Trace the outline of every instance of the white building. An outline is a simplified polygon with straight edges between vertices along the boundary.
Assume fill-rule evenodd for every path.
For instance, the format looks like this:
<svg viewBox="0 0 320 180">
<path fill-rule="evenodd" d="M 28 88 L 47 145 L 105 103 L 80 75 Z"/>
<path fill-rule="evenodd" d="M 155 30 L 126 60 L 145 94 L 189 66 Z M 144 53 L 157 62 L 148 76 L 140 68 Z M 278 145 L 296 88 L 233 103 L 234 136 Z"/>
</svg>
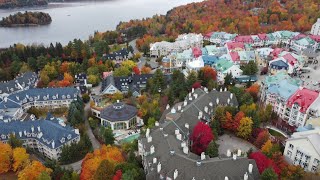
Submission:
<svg viewBox="0 0 320 180">
<path fill-rule="evenodd" d="M 300 165 L 306 171 L 316 172 L 317 171 L 320 164 L 320 131 L 318 128 L 317 130 L 313 130 L 301 132 L 297 132 L 292 134 L 291 138 L 287 139 L 285 149 L 283 155 L 285 156 L 286 160 L 295 165 Z"/>
<path fill-rule="evenodd" d="M 320 35 L 320 18 L 318 18 L 316 23 L 313 25 L 311 30 L 311 34 L 316 35 Z"/>
</svg>

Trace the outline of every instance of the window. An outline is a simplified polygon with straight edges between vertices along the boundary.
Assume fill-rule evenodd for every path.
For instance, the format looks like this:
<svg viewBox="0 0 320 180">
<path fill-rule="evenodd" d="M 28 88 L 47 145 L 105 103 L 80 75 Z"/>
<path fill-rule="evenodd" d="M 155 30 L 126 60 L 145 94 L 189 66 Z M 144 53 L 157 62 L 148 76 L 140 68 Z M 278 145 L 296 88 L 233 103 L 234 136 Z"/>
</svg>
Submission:
<svg viewBox="0 0 320 180">
<path fill-rule="evenodd" d="M 315 158 L 313 163 L 317 165 L 319 165 L 320 161 L 319 160 Z"/>
<path fill-rule="evenodd" d="M 292 152 L 289 150 L 287 151 L 287 155 L 290 159 L 292 155 Z"/>
<path fill-rule="evenodd" d="M 295 147 L 291 144 L 289 144 L 289 148 L 292 149 Z"/>
<path fill-rule="evenodd" d="M 318 171 L 317 170 L 317 167 L 316 166 L 312 166 L 312 167 L 311 171 L 314 172 Z"/>
</svg>

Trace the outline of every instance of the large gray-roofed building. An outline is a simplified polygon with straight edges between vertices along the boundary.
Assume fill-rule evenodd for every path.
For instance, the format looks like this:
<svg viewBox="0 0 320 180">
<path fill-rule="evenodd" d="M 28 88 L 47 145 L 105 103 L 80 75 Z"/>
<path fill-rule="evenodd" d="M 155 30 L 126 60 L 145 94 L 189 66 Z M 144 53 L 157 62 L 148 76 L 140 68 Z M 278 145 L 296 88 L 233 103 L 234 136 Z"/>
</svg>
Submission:
<svg viewBox="0 0 320 180">
<path fill-rule="evenodd" d="M 13 120 L 4 118 L 0 123 L 0 141 L 6 142 L 9 140 L 10 134 L 14 134 L 17 138 L 23 141 L 23 145 L 31 148 L 36 149 L 42 154 L 51 159 L 57 159 L 60 155 L 62 146 L 69 144 L 72 142 L 78 142 L 80 139 L 79 131 L 76 129 L 74 129 L 70 126 L 65 124 L 49 114 L 45 119 L 35 120 L 33 116 L 32 119 L 24 121 Z"/>
<path fill-rule="evenodd" d="M 27 72 L 23 74 L 18 76 L 14 79 L 9 81 L 4 82 L 0 82 L 0 97 L 4 95 L 4 94 L 8 95 L 16 92 L 29 89 L 35 87 L 36 83 L 38 79 L 37 74 L 33 72 Z"/>
<path fill-rule="evenodd" d="M 175 179 L 193 179 L 198 180 L 223 179 L 227 176 L 231 180 L 243 179 L 246 173 L 248 173 L 248 179 L 259 179 L 259 173 L 255 161 L 242 157 L 238 157 L 233 161 L 231 157 L 225 158 L 210 158 L 205 155 L 203 160 L 197 155 L 189 151 L 189 137 L 194 126 L 200 121 L 210 121 L 212 115 L 216 107 L 228 105 L 237 107 L 238 103 L 235 96 L 231 93 L 227 91 L 218 91 L 214 90 L 209 92 L 205 89 L 196 89 L 186 97 L 184 102 L 176 104 L 173 108 L 169 108 L 165 111 L 166 115 L 163 115 L 159 122 L 151 131 L 147 130 L 146 135 L 139 140 L 139 154 L 142 155 L 144 167 L 147 175 L 147 179 L 164 179 L 168 178 Z M 249 163 L 253 170 L 249 174 Z"/>
</svg>

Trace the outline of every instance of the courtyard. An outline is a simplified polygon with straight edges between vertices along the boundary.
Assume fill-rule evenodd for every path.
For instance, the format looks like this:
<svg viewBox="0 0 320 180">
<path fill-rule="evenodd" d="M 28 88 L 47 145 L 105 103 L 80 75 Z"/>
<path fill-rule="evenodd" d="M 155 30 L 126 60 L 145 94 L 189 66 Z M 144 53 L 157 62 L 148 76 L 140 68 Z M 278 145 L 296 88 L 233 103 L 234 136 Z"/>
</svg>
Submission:
<svg viewBox="0 0 320 180">
<path fill-rule="evenodd" d="M 258 149 L 253 145 L 247 141 L 246 141 L 231 134 L 225 134 L 221 136 L 220 136 L 217 142 L 219 145 L 219 154 L 222 155 L 227 155 L 227 151 L 229 150 L 232 152 L 234 152 L 238 150 L 239 149 L 243 152 L 241 153 L 246 153 L 251 147 L 254 151 Z"/>
</svg>

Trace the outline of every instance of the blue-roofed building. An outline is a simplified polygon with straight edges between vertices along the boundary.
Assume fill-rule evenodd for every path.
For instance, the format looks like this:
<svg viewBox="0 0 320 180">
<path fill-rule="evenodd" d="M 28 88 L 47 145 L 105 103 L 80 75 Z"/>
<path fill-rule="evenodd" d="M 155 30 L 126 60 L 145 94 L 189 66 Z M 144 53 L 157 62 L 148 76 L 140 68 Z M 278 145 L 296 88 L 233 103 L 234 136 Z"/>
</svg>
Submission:
<svg viewBox="0 0 320 180">
<path fill-rule="evenodd" d="M 26 112 L 29 108 L 34 107 L 40 108 L 44 107 L 53 108 L 68 106 L 72 101 L 77 99 L 80 93 L 78 89 L 72 88 L 66 87 L 68 88 L 45 88 L 41 89 L 39 88 L 30 89 L 18 92 L 19 93 L 12 94 L 0 100 L 0 111 L 7 115 L 17 118 L 20 118 L 24 112 Z"/>
<path fill-rule="evenodd" d="M 101 110 L 98 110 L 94 108 L 91 108 L 92 114 L 101 120 L 101 125 L 106 127 L 110 127 L 113 130 L 125 130 L 135 128 L 136 124 L 140 122 L 140 120 L 137 116 L 138 111 L 136 107 L 123 103 L 118 100 L 117 101 L 117 102 Z"/>
<path fill-rule="evenodd" d="M 0 82 L 0 99 L 4 97 L 14 93 L 32 88 L 33 88 L 36 86 L 38 79 L 38 77 L 36 73 L 32 72 L 27 72 L 23 74 L 18 76 L 14 79 L 9 81 Z"/>
<path fill-rule="evenodd" d="M 271 74 L 273 74 L 273 75 L 283 71 L 284 72 L 288 72 L 289 68 L 289 65 L 287 64 L 285 59 L 281 57 L 279 58 L 278 58 L 269 62 L 269 69 Z"/>
<path fill-rule="evenodd" d="M 266 92 L 266 95 L 265 104 L 269 104 L 272 105 L 273 109 L 274 112 L 278 114 L 280 118 L 283 118 L 285 112 L 287 100 L 299 89 L 299 86 L 295 84 L 291 81 L 287 79 L 283 79 L 277 83 L 271 84 L 268 88 Z"/>
<path fill-rule="evenodd" d="M 205 55 L 201 56 L 201 57 L 203 61 L 205 66 L 207 65 L 211 66 L 216 63 L 217 63 L 217 62 L 219 59 L 219 57 L 215 56 L 208 55 Z"/>
<path fill-rule="evenodd" d="M 30 120 L 22 121 L 15 120 L 8 118 L 0 120 L 0 140 L 5 143 L 8 141 L 11 134 L 15 135 L 18 139 L 22 140 L 24 147 L 28 147 L 38 151 L 46 157 L 53 160 L 53 159 L 57 160 L 59 158 L 62 151 L 62 147 L 65 145 L 69 145 L 72 143 L 76 143 L 80 141 L 80 137 L 79 130 L 75 129 L 70 126 L 65 124 L 62 120 L 55 118 L 49 114 L 45 119 L 36 119 L 32 115 Z"/>
</svg>

